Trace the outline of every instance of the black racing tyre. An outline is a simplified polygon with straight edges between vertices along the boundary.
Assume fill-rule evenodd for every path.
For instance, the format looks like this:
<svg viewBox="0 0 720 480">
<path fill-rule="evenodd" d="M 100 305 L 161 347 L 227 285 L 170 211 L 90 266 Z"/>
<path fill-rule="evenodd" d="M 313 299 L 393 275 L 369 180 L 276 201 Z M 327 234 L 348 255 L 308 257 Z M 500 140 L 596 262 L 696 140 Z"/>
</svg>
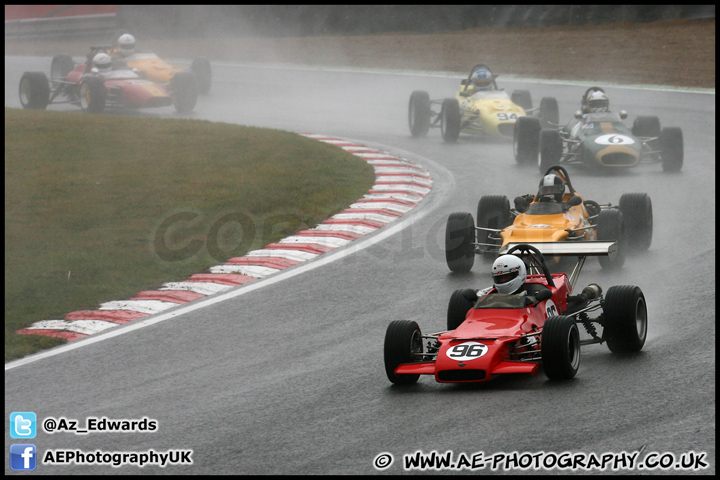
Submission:
<svg viewBox="0 0 720 480">
<path fill-rule="evenodd" d="M 24 109 L 45 109 L 49 102 L 50 91 L 49 86 L 49 82 L 44 72 L 24 72 L 21 78 L 19 86 L 19 96 L 21 104 Z"/>
<path fill-rule="evenodd" d="M 553 97 L 543 97 L 540 102 L 539 115 L 540 120 L 548 127 L 556 127 L 559 123 L 559 109 L 557 99 Z"/>
<path fill-rule="evenodd" d="M 619 202 L 619 206 L 625 221 L 627 237 L 627 246 L 630 251 L 644 251 L 648 250 L 652 242 L 653 228 L 653 216 L 652 203 L 650 197 L 645 193 L 628 193 L 622 195 Z"/>
<path fill-rule="evenodd" d="M 478 203 L 477 210 L 477 226 L 480 227 L 496 229 L 503 229 L 511 224 L 512 220 L 509 201 L 506 196 L 496 195 L 489 195 L 487 196 L 482 196 Z M 493 240 L 489 238 L 491 232 L 483 230 L 477 230 L 477 243 L 489 243 L 495 245 L 499 248 L 502 243 L 498 240 Z M 493 247 L 493 251 L 486 251 L 483 255 L 483 261 L 486 263 L 492 262 L 497 256 L 497 252 Z M 487 250 L 488 246 L 480 246 L 483 251 Z M 493 236 L 500 236 L 498 234 Z"/>
<path fill-rule="evenodd" d="M 456 212 L 451 214 L 448 218 L 446 226 L 445 245 L 446 261 L 450 270 L 454 272 L 469 272 L 474 264 L 475 254 L 475 225 L 471 214 L 463 212 Z"/>
<path fill-rule="evenodd" d="M 441 114 L 441 131 L 443 140 L 448 143 L 453 143 L 457 141 L 460 132 L 461 116 L 458 100 L 454 98 L 448 98 L 443 101 L 440 116 Z"/>
<path fill-rule="evenodd" d="M 515 159 L 518 164 L 525 165 L 531 165 L 537 162 L 539 147 L 539 137 L 541 129 L 540 120 L 534 117 L 525 116 L 518 118 L 515 124 L 513 140 L 513 147 Z"/>
<path fill-rule="evenodd" d="M 410 97 L 408 112 L 408 121 L 411 134 L 414 137 L 426 136 L 430 127 L 431 119 L 431 104 L 429 94 L 425 91 L 413 91 Z"/>
<path fill-rule="evenodd" d="M 597 220 L 597 240 L 602 241 L 612 241 L 617 242 L 619 248 L 613 262 L 608 256 L 598 256 L 600 265 L 604 269 L 612 270 L 621 268 L 624 264 L 626 256 L 626 238 L 625 223 L 623 215 L 621 211 L 614 208 L 601 210 Z"/>
<path fill-rule="evenodd" d="M 419 375 L 415 374 L 411 375 L 407 375 L 403 374 L 399 375 L 395 374 L 395 370 L 400 364 L 409 363 L 420 361 L 423 348 L 421 332 L 417 323 L 413 321 L 403 320 L 398 320 L 390 323 L 387 329 L 384 344 L 384 361 L 386 373 L 391 382 L 397 384 L 412 384 L 417 382 Z"/>
<path fill-rule="evenodd" d="M 527 90 L 514 90 L 511 95 L 511 100 L 513 103 L 527 111 L 532 109 L 532 100 L 530 92 Z"/>
<path fill-rule="evenodd" d="M 607 343 L 609 349 L 615 353 L 629 353 L 641 351 L 647 336 L 647 308 L 644 295 L 640 287 L 629 285 L 611 286 L 604 296 L 603 309 L 604 325 L 603 338 Z"/>
<path fill-rule="evenodd" d="M 59 54 L 54 56 L 51 62 L 50 78 L 64 78 L 75 68 L 75 64 L 71 56 L 67 54 Z"/>
<path fill-rule="evenodd" d="M 188 113 L 192 111 L 196 105 L 198 93 L 197 92 L 197 83 L 195 75 L 189 72 L 178 72 L 172 78 L 170 86 L 170 92 L 172 96 L 174 105 L 177 111 L 181 113 Z"/>
<path fill-rule="evenodd" d="M 197 83 L 197 90 L 199 94 L 208 94 L 211 86 L 212 75 L 211 66 L 209 60 L 205 58 L 195 58 L 192 62 L 190 70 L 195 76 Z"/>
<path fill-rule="evenodd" d="M 660 121 L 657 116 L 637 116 L 633 123 L 632 131 L 633 135 L 640 137 L 659 137 L 661 130 Z"/>
<path fill-rule="evenodd" d="M 471 299 L 478 297 L 474 289 L 460 289 L 454 291 L 449 300 L 447 315 L 447 330 L 449 331 L 457 329 L 464 321 L 469 310 L 473 307 L 474 303 Z"/>
<path fill-rule="evenodd" d="M 660 132 L 659 141 L 659 147 L 661 151 L 660 155 L 662 162 L 663 171 L 668 172 L 676 172 L 680 171 L 683 165 L 684 153 L 683 137 L 682 130 L 678 127 L 666 127 Z"/>
<path fill-rule="evenodd" d="M 538 162 L 538 166 L 541 173 L 545 172 L 551 167 L 559 164 L 563 149 L 563 144 L 557 129 L 553 128 L 554 129 L 542 129 L 540 133 L 540 154 Z"/>
<path fill-rule="evenodd" d="M 90 113 L 101 113 L 105 109 L 106 101 L 106 91 L 104 83 L 100 77 L 92 76 L 86 76 L 82 81 L 80 87 L 80 105 L 83 111 Z"/>
<path fill-rule="evenodd" d="M 547 377 L 552 380 L 573 378 L 577 373 L 580 363 L 580 339 L 578 327 L 574 319 L 569 316 L 551 316 L 545 321 L 541 337 L 541 352 L 543 368 Z"/>
</svg>

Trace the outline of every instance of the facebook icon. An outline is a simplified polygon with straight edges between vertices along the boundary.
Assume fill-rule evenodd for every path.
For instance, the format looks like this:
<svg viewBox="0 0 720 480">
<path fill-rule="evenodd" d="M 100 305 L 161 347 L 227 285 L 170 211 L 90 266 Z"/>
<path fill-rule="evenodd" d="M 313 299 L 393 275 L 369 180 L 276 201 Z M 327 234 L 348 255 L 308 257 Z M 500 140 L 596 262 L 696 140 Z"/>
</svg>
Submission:
<svg viewBox="0 0 720 480">
<path fill-rule="evenodd" d="M 37 449 L 34 444 L 12 444 L 10 447 L 10 466 L 12 470 L 19 470 L 23 471 L 34 470 L 36 469 L 36 455 Z"/>
</svg>

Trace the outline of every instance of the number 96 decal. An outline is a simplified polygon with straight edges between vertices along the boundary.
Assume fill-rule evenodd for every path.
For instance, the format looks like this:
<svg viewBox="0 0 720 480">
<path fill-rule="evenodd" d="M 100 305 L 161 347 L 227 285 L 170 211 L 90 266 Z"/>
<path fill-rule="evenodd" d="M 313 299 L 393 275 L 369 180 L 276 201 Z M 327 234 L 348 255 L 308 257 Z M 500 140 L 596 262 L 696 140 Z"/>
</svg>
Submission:
<svg viewBox="0 0 720 480">
<path fill-rule="evenodd" d="M 456 345 L 455 345 L 446 350 L 446 353 L 449 358 L 459 361 L 466 361 L 481 357 L 489 351 L 488 347 L 482 343 L 471 341 Z"/>
</svg>

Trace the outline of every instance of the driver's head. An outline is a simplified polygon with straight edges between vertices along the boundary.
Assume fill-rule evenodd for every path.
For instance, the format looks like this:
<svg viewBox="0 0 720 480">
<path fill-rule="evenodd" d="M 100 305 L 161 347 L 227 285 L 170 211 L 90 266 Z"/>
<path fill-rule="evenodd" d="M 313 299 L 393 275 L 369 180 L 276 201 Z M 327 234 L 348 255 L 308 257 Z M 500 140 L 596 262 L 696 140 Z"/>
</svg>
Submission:
<svg viewBox="0 0 720 480">
<path fill-rule="evenodd" d="M 107 74 L 111 72 L 112 66 L 112 62 L 110 57 L 105 53 L 99 53 L 94 56 L 93 61 L 93 65 L 97 70 L 99 74 Z"/>
<path fill-rule="evenodd" d="M 605 92 L 599 89 L 594 89 L 589 91 L 583 100 L 583 113 L 600 113 L 609 112 L 609 99 L 605 93 Z"/>
<path fill-rule="evenodd" d="M 487 69 L 483 68 L 474 72 L 472 76 L 472 82 L 474 87 L 479 90 L 490 90 L 492 87 L 492 73 Z"/>
<path fill-rule="evenodd" d="M 562 202 L 564 191 L 564 184 L 562 180 L 558 175 L 553 174 L 549 174 L 544 176 L 539 185 L 538 196 L 540 201 L 549 201 Z"/>
<path fill-rule="evenodd" d="M 514 255 L 502 255 L 495 260 L 491 271 L 494 285 L 498 293 L 509 294 L 516 293 L 525 283 L 527 276 L 527 270 L 523 261 L 518 257 Z"/>
<path fill-rule="evenodd" d="M 135 53 L 135 45 L 136 41 L 134 36 L 128 33 L 125 33 L 118 38 L 118 51 L 122 56 L 126 57 Z"/>
</svg>

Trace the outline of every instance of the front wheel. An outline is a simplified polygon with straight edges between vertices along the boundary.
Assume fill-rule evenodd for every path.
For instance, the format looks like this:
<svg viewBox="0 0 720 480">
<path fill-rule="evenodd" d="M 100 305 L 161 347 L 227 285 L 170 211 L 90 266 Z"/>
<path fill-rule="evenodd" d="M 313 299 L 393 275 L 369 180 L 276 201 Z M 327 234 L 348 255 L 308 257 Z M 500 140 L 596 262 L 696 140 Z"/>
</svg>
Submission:
<svg viewBox="0 0 720 480">
<path fill-rule="evenodd" d="M 469 272 L 474 264 L 475 254 L 475 225 L 471 214 L 463 212 L 456 212 L 451 214 L 448 218 L 446 226 L 445 245 L 446 259 L 449 269 L 454 272 Z"/>
<path fill-rule="evenodd" d="M 603 305 L 604 327 L 603 337 L 606 341 L 609 349 L 615 353 L 629 353 L 641 351 L 647 336 L 647 309 L 644 295 L 640 287 L 628 285 L 610 287 L 605 296 Z"/>
<path fill-rule="evenodd" d="M 421 330 L 416 322 L 405 320 L 392 321 L 387 329 L 384 344 L 384 361 L 386 373 L 391 382 L 397 384 L 412 384 L 417 382 L 419 375 L 415 374 L 396 374 L 395 371 L 399 365 L 406 363 L 418 362 L 422 356 L 423 350 Z"/>
<path fill-rule="evenodd" d="M 412 91 L 409 103 L 408 112 L 408 121 L 411 134 L 414 137 L 426 136 L 430 127 L 431 117 L 431 102 L 427 91 Z"/>
<path fill-rule="evenodd" d="M 516 105 L 522 108 L 527 111 L 532 109 L 532 98 L 530 92 L 527 90 L 514 90 L 511 95 L 511 101 Z"/>
<path fill-rule="evenodd" d="M 80 86 L 80 105 L 83 111 L 90 113 L 100 113 L 104 110 L 106 103 L 106 92 L 103 80 L 99 77 L 89 76 L 84 78 Z"/>
<path fill-rule="evenodd" d="M 190 113 L 194 108 L 197 101 L 197 82 L 194 74 L 187 72 L 178 72 L 173 77 L 171 81 L 171 93 L 176 110 L 181 113 Z"/>
<path fill-rule="evenodd" d="M 580 364 L 580 341 L 579 332 L 575 320 L 569 316 L 551 316 L 546 321 L 542 330 L 541 345 L 542 364 L 546 375 L 549 379 L 571 379 L 576 375 Z"/>
<path fill-rule="evenodd" d="M 75 68 L 75 64 L 71 56 L 67 54 L 59 54 L 54 56 L 51 62 L 51 72 L 50 74 L 51 78 L 58 78 L 63 79 Z"/>
<path fill-rule="evenodd" d="M 21 104 L 24 109 L 44 109 L 48 106 L 50 92 L 48 80 L 44 72 L 25 72 L 21 78 L 19 86 L 19 96 Z"/>
<path fill-rule="evenodd" d="M 461 116 L 459 105 L 457 99 L 452 98 L 448 98 L 443 101 L 441 111 L 441 131 L 443 140 L 447 143 L 453 143 L 457 141 L 460 132 Z"/>
<path fill-rule="evenodd" d="M 477 226 L 479 227 L 502 230 L 511 224 L 512 220 L 509 201 L 507 197 L 503 195 L 487 195 L 481 197 L 478 203 L 477 210 Z M 497 257 L 497 252 L 501 246 L 502 241 L 499 233 L 490 232 L 486 230 L 477 229 L 477 240 L 480 245 L 480 249 L 484 252 L 482 258 L 485 263 L 491 262 Z"/>
</svg>

